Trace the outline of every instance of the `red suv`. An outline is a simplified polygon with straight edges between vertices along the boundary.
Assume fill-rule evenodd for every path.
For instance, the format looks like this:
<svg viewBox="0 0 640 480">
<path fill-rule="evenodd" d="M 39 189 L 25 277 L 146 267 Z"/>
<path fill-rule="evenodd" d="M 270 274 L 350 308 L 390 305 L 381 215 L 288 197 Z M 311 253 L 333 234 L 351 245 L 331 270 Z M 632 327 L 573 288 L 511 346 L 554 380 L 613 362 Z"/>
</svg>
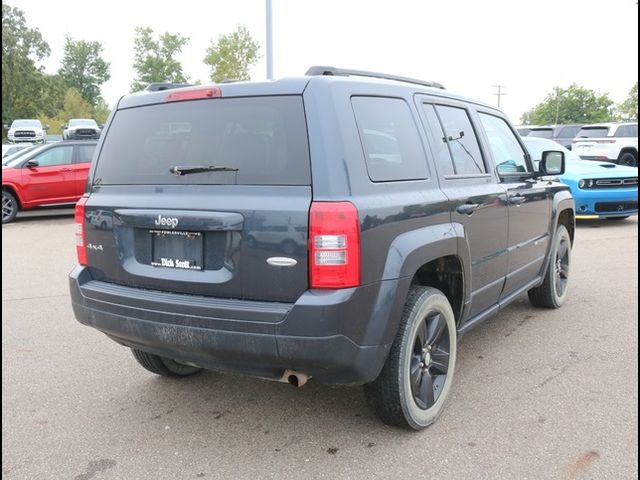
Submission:
<svg viewBox="0 0 640 480">
<path fill-rule="evenodd" d="M 25 210 L 43 206 L 69 204 L 74 204 L 83 195 L 96 142 L 67 142 L 44 145 L 16 158 L 2 166 L 2 224 L 13 221 L 20 208 Z"/>
</svg>

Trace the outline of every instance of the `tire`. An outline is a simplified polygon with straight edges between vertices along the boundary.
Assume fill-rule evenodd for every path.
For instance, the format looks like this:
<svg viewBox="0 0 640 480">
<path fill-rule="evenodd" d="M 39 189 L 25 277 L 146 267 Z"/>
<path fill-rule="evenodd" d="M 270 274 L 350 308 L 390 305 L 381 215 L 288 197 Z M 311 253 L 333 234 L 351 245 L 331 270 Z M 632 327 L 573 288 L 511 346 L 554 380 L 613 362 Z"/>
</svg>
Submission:
<svg viewBox="0 0 640 480">
<path fill-rule="evenodd" d="M 630 152 L 624 152 L 620 157 L 618 163 L 620 165 L 630 166 L 633 167 L 637 167 L 637 156 Z"/>
<path fill-rule="evenodd" d="M 384 423 L 409 429 L 420 430 L 432 424 L 441 413 L 452 384 L 457 350 L 457 339 L 455 317 L 449 302 L 445 295 L 437 289 L 429 287 L 413 286 L 408 296 L 399 329 L 382 371 L 376 380 L 364 386 L 365 395 L 370 404 Z"/>
<path fill-rule="evenodd" d="M 106 221 L 102 221 L 99 228 L 101 229 L 99 230 L 105 230 L 107 229 L 107 225 Z"/>
<path fill-rule="evenodd" d="M 2 195 L 2 224 L 8 223 L 12 222 L 17 214 L 19 209 L 19 205 L 17 200 L 13 194 L 7 191 L 3 190 Z"/>
<path fill-rule="evenodd" d="M 542 284 L 528 291 L 528 296 L 530 301 L 533 306 L 541 308 L 559 308 L 564 303 L 567 294 L 571 259 L 571 240 L 568 231 L 564 225 L 559 224 L 557 227 L 553 248 L 550 256 L 549 265 Z"/>
<path fill-rule="evenodd" d="M 630 217 L 628 216 L 620 216 L 616 217 L 606 217 L 606 220 L 619 221 L 624 220 Z"/>
<path fill-rule="evenodd" d="M 142 367 L 155 374 L 173 378 L 190 376 L 198 373 L 202 371 L 202 368 L 192 366 L 179 363 L 174 360 L 145 352 L 135 349 L 131 349 L 134 357 Z"/>
</svg>

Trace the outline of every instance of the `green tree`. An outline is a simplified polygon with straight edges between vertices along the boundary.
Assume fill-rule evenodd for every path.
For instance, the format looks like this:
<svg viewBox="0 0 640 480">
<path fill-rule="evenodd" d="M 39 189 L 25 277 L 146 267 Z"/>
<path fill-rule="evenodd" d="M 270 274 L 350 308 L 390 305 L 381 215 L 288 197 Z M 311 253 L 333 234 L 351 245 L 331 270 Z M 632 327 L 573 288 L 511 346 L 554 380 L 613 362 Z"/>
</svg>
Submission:
<svg viewBox="0 0 640 480">
<path fill-rule="evenodd" d="M 236 31 L 228 35 L 220 35 L 216 44 L 211 40 L 211 46 L 207 49 L 204 61 L 209 67 L 211 80 L 215 82 L 220 82 L 226 79 L 243 80 L 250 80 L 248 68 L 255 64 L 259 58 L 259 44 L 253 40 L 248 30 L 243 26 L 238 26 Z"/>
<path fill-rule="evenodd" d="M 58 75 L 50 75 L 44 74 L 41 79 L 41 86 L 40 95 L 36 105 L 38 113 L 44 115 L 51 117 L 55 116 L 64 106 L 64 99 L 68 88 L 64 80 Z"/>
<path fill-rule="evenodd" d="M 5 124 L 17 118 L 34 118 L 38 112 L 38 105 L 40 96 L 45 84 L 41 68 L 37 63 L 47 57 L 50 52 L 50 48 L 39 31 L 28 27 L 22 11 L 3 3 L 2 8 L 2 119 Z"/>
<path fill-rule="evenodd" d="M 611 113 L 610 109 L 614 102 L 605 94 L 599 94 L 594 91 L 573 84 L 566 88 L 554 87 L 553 91 L 546 97 L 544 101 L 534 107 L 529 111 L 522 115 L 521 123 L 542 125 L 547 124 L 586 123 L 597 123 L 611 120 Z"/>
<path fill-rule="evenodd" d="M 95 41 L 85 41 L 83 40 L 75 41 L 67 35 L 64 50 L 64 54 L 59 74 L 64 80 L 68 87 L 74 87 L 91 105 L 95 105 L 100 95 L 100 89 L 101 85 L 110 79 L 109 64 L 101 56 L 103 48 L 99 42 Z"/>
<path fill-rule="evenodd" d="M 107 119 L 111 112 L 110 108 L 103 98 L 100 97 L 97 102 L 93 109 L 93 117 L 100 126 L 105 123 Z"/>
<path fill-rule="evenodd" d="M 637 81 L 630 91 L 627 99 L 622 103 L 618 106 L 618 110 L 619 114 L 621 120 L 627 120 L 638 121 L 638 83 Z"/>
<path fill-rule="evenodd" d="M 171 34 L 167 32 L 155 39 L 151 28 L 136 27 L 136 36 L 134 42 L 135 59 L 133 65 L 136 72 L 136 77 L 132 83 L 131 88 L 132 92 L 144 89 L 149 83 L 166 81 L 178 83 L 186 82 L 187 78 L 183 72 L 181 63 L 175 58 L 190 39 L 179 34 Z"/>
<path fill-rule="evenodd" d="M 63 108 L 53 117 L 42 114 L 38 117 L 42 123 L 50 126 L 48 133 L 53 134 L 58 134 L 62 133 L 62 126 L 67 123 L 72 118 L 92 118 L 94 114 L 94 109 L 82 96 L 78 90 L 72 87 L 67 90 L 64 97 Z"/>
</svg>

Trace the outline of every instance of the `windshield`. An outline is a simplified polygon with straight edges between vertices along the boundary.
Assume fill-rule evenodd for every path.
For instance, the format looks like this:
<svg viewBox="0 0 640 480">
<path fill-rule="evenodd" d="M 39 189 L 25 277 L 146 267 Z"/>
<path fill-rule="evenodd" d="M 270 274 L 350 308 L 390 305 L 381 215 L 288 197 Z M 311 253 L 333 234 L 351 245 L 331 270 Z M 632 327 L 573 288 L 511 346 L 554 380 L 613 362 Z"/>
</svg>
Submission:
<svg viewBox="0 0 640 480">
<path fill-rule="evenodd" d="M 310 185 L 311 181 L 308 140 L 302 98 L 298 96 L 266 96 L 175 102 L 126 109 L 117 111 L 110 126 L 98 159 L 94 181 L 104 185 L 221 184 L 266 185 Z"/>
<path fill-rule="evenodd" d="M 18 152 L 8 156 L 2 159 L 2 166 L 14 167 L 21 163 L 27 156 L 34 152 L 38 152 L 47 147 L 42 145 L 36 145 L 23 149 Z"/>
<path fill-rule="evenodd" d="M 69 122 L 69 126 L 90 126 L 94 127 L 98 125 L 97 124 L 94 119 L 71 119 Z"/>
<path fill-rule="evenodd" d="M 39 120 L 14 120 L 10 128 L 29 127 L 41 128 L 42 126 Z"/>
</svg>

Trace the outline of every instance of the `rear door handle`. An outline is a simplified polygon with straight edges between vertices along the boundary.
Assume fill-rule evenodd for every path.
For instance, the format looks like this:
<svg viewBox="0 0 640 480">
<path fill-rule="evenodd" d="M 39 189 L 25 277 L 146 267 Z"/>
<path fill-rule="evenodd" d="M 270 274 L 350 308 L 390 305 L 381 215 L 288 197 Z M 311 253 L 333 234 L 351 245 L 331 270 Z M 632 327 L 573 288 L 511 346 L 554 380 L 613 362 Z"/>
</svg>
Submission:
<svg viewBox="0 0 640 480">
<path fill-rule="evenodd" d="M 468 203 L 460 205 L 456 208 L 457 212 L 461 214 L 465 214 L 469 215 L 479 208 L 480 204 L 474 203 Z"/>
<path fill-rule="evenodd" d="M 525 202 L 527 197 L 520 195 L 509 196 L 509 203 L 513 205 L 519 205 Z"/>
</svg>

